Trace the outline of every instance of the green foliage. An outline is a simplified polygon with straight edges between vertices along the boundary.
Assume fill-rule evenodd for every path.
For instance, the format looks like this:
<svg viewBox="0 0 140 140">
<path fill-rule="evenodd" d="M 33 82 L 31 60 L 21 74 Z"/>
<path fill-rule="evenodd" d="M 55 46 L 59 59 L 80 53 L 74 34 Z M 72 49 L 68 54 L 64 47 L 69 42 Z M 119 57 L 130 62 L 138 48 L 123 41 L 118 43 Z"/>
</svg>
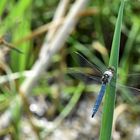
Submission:
<svg viewBox="0 0 140 140">
<path fill-rule="evenodd" d="M 104 70 L 105 70 L 104 64 L 106 66 L 110 65 L 115 67 L 115 78 L 118 70 L 118 72 L 122 78 L 125 72 L 125 76 L 130 72 L 140 72 L 140 47 L 139 49 L 140 41 L 140 37 L 139 33 L 140 29 L 139 8 L 138 0 L 130 1 L 128 0 L 125 6 L 124 16 L 122 26 L 122 30 L 121 43 L 120 40 L 120 29 L 122 12 L 119 20 L 116 18 L 118 13 L 119 1 L 100 1 L 96 0 L 90 2 L 87 8 L 94 11 L 92 14 L 86 13 L 81 17 L 75 29 L 67 40 L 64 47 L 61 52 L 53 56 L 52 63 L 48 70 L 49 72 L 40 77 L 39 83 L 33 90 L 31 96 L 41 97 L 45 98 L 47 103 L 51 106 L 43 117 L 52 120 L 56 117 L 63 119 L 68 116 L 76 104 L 81 101 L 81 94 L 87 92 L 98 91 L 97 86 L 93 85 L 92 87 L 87 83 L 82 83 L 68 75 L 66 71 L 70 67 L 76 67 L 78 62 L 79 67 L 83 66 L 81 59 L 73 52 L 78 52 L 85 56 L 89 61 L 94 63 L 97 66 Z M 11 50 L 9 55 L 10 59 L 6 63 L 14 73 L 28 70 L 32 67 L 34 62 L 38 59 L 39 52 L 44 40 L 44 34 L 35 37 L 22 42 L 20 40 L 30 34 L 34 30 L 42 25 L 50 22 L 54 14 L 59 2 L 58 0 L 9 0 L 0 0 L 0 14 L 1 18 L 0 29 L 0 37 L 11 34 L 11 36 L 7 41 L 23 52 L 22 54 L 15 51 Z M 21 106 L 24 108 L 26 106 L 20 104 L 20 99 L 18 99 L 18 90 L 22 79 L 0 86 L 0 112 L 10 111 L 12 114 L 13 121 L 10 127 L 3 133 L 9 135 L 9 128 L 14 140 L 20 136 L 20 124 L 22 120 Z M 109 140 L 111 136 L 111 132 L 115 97 L 115 89 L 112 87 L 108 87 L 105 99 L 100 139 L 104 140 Z M 121 102 L 135 99 L 134 95 L 130 94 L 121 94 L 120 96 Z M 110 50 L 114 28 L 118 28 L 115 31 L 111 49 Z M 118 53 L 119 48 L 119 44 L 121 44 L 120 57 Z M 121 83 L 127 83 L 127 77 Z M 109 59 L 108 55 L 111 55 L 109 64 L 108 63 Z M 10 107 L 11 102 L 13 102 L 13 106 Z M 132 110 L 136 111 L 135 106 Z M 118 64 L 118 59 L 120 60 L 120 64 Z M 28 113 L 26 109 L 24 113 Z M 38 135 L 37 131 L 34 132 Z M 135 82 L 135 78 L 134 80 L 131 82 Z M 12 125 L 12 131 L 10 130 Z M 69 4 L 71 5 L 73 1 Z M 117 24 L 115 24 L 117 20 Z"/>
<path fill-rule="evenodd" d="M 17 140 L 20 139 L 20 134 L 19 136 L 20 132 L 20 122 L 22 114 L 22 112 L 21 103 L 22 103 L 20 98 L 18 97 L 20 96 L 15 96 L 17 97 L 13 98 L 12 105 L 9 110 L 11 114 L 12 118 L 12 124 L 14 128 L 13 139 Z"/>
</svg>

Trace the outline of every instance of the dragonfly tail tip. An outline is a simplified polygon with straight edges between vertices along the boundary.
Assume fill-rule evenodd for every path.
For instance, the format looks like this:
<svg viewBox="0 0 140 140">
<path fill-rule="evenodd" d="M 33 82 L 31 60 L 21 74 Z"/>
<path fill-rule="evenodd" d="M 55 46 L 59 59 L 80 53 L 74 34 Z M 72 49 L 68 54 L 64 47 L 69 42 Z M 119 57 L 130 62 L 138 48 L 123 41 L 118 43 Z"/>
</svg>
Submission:
<svg viewBox="0 0 140 140">
<path fill-rule="evenodd" d="M 93 118 L 95 114 L 94 112 L 91 117 Z"/>
</svg>

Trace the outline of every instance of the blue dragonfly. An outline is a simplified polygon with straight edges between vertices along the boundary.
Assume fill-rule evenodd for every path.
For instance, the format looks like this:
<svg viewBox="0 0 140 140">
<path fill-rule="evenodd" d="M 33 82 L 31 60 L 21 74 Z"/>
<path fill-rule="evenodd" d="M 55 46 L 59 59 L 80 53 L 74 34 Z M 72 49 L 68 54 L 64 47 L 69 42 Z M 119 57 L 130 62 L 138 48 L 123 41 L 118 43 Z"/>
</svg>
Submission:
<svg viewBox="0 0 140 140">
<path fill-rule="evenodd" d="M 113 67 L 109 67 L 103 74 L 101 79 L 102 83 L 101 88 L 99 92 L 98 96 L 93 107 L 92 116 L 93 118 L 94 116 L 98 110 L 98 109 L 100 105 L 105 92 L 107 84 L 109 84 L 113 76 L 114 70 L 114 68 Z"/>
<path fill-rule="evenodd" d="M 101 87 L 97 97 L 94 106 L 93 104 L 92 114 L 92 118 L 93 118 L 98 110 L 101 103 L 106 90 L 107 85 L 110 84 L 112 85 L 110 86 L 115 86 L 115 82 L 114 84 L 111 80 L 113 78 L 115 70 L 114 67 L 110 67 L 106 68 L 107 67 L 103 66 L 103 70 L 96 65 L 95 65 L 90 62 L 81 54 L 77 52 L 76 52 L 82 61 L 88 64 L 88 66 L 89 66 L 93 69 L 98 72 L 100 76 L 95 76 L 87 74 L 84 73 L 76 68 L 75 70 L 75 68 L 71 68 L 69 69 L 70 73 L 73 76 L 79 79 L 80 77 L 81 79 L 81 76 L 79 77 L 78 73 L 83 75 L 85 77 L 86 75 L 86 77 L 91 79 L 97 82 L 100 82 L 101 83 Z M 140 93 L 140 89 L 133 87 L 119 84 L 118 82 L 117 85 L 117 86 L 121 86 L 121 87 L 133 90 L 136 92 Z M 134 76 L 139 77 L 140 77 L 140 74 L 133 74 L 128 76 L 131 78 L 131 76 L 136 77 Z M 76 74 L 76 75 L 74 74 L 75 72 Z"/>
</svg>

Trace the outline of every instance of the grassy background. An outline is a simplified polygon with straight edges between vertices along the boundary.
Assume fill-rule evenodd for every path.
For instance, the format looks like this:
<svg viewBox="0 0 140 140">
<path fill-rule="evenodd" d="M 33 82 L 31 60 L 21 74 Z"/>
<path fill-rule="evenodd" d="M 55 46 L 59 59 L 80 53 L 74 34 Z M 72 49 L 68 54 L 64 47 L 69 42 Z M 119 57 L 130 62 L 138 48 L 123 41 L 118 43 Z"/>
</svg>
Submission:
<svg viewBox="0 0 140 140">
<path fill-rule="evenodd" d="M 74 108 L 75 104 L 80 103 L 86 93 L 93 92 L 97 93 L 97 89 L 87 82 L 86 84 L 78 79 L 72 78 L 67 75 L 65 70 L 68 68 L 77 66 L 85 68 L 87 67 L 81 58 L 73 52 L 78 52 L 84 55 L 90 62 L 94 63 L 99 67 L 104 68 L 102 64 L 108 65 L 114 31 L 115 25 L 117 18 L 120 1 L 97 1 L 91 1 L 81 17 L 75 29 L 67 40 L 64 48 L 53 57 L 51 66 L 49 68 L 47 76 L 45 74 L 41 77 L 38 85 L 33 90 L 31 98 L 38 98 L 43 97 L 49 108 L 45 110 L 45 113 L 40 117 L 44 117 L 48 120 L 54 122 L 54 118 L 60 118 L 58 124 L 73 110 L 72 116 L 75 116 L 75 112 Z M 0 3 L 0 14 L 1 18 L 0 27 L 0 33 L 1 37 L 5 37 L 6 40 L 24 53 L 22 54 L 18 53 L 12 49 L 4 58 L 4 62 L 12 72 L 18 72 L 30 69 L 38 57 L 38 54 L 44 39 L 45 33 L 30 39 L 26 39 L 25 41 L 20 41 L 34 30 L 51 21 L 52 19 L 59 1 L 57 0 L 34 0 L 34 2 L 30 0 L 22 0 L 18 1 L 12 0 L 11 1 L 3 0 Z M 130 1 L 128 0 L 125 5 L 122 28 L 121 37 L 120 55 L 119 59 L 118 72 L 121 78 L 130 73 L 140 73 L 140 34 L 140 21 L 139 17 L 140 11 L 140 4 L 138 0 Z M 11 139 L 18 139 L 22 134 L 21 125 L 24 121 L 24 117 L 30 120 L 35 115 L 40 116 L 30 110 L 29 111 L 30 105 L 24 105 L 22 112 L 19 104 L 17 100 L 16 109 L 14 107 L 9 110 L 12 112 L 13 121 L 9 126 L 2 130 L 0 134 L 2 138 L 10 134 Z M 24 79 L 17 80 L 12 83 L 1 85 L 0 102 L 0 110 L 1 114 L 8 110 L 12 99 L 14 102 L 17 98 L 19 86 Z M 131 107 L 129 110 L 132 118 L 138 118 L 139 114 L 139 94 L 129 94 L 124 91 L 117 94 L 117 99 L 116 106 L 125 103 Z M 27 122 L 30 124 L 35 136 L 39 139 L 41 134 L 42 130 L 32 123 L 32 121 Z M 126 78 L 120 81 L 125 84 L 130 84 L 138 83 L 140 77 L 136 77 L 129 80 Z M 118 126 L 120 132 L 122 132 L 122 140 L 129 131 L 122 131 L 122 128 Z M 5 69 L 1 65 L 1 75 L 6 74 Z M 95 137 L 91 134 L 92 130 L 90 133 L 92 138 Z M 87 12 L 92 9 L 92 13 Z M 31 100 L 28 104 L 32 104 Z M 95 99 L 93 97 L 93 103 Z M 96 97 L 96 94 L 93 95 Z M 137 88 L 138 84 L 136 84 Z M 66 105 L 68 105 L 66 109 Z"/>
</svg>

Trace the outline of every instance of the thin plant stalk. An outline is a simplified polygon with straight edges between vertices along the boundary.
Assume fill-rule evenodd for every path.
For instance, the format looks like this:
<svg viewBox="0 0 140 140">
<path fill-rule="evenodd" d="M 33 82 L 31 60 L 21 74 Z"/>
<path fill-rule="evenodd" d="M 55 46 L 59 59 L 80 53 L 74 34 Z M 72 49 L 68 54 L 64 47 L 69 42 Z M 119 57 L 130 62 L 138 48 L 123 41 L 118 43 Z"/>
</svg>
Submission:
<svg viewBox="0 0 140 140">
<path fill-rule="evenodd" d="M 103 113 L 101 126 L 101 130 L 99 139 L 102 140 L 110 140 L 111 138 L 113 117 L 115 101 L 115 97 L 116 87 L 114 86 L 108 85 L 106 92 L 104 105 L 103 109 Z M 112 82 L 116 83 L 117 71 L 119 56 L 120 41 L 121 33 L 121 29 L 123 13 L 124 5 L 124 0 L 122 0 L 121 3 L 119 11 L 118 16 L 116 23 L 115 30 L 113 38 L 111 53 L 109 64 L 109 65 L 114 67 L 115 68 L 114 77 L 112 78 Z"/>
</svg>

